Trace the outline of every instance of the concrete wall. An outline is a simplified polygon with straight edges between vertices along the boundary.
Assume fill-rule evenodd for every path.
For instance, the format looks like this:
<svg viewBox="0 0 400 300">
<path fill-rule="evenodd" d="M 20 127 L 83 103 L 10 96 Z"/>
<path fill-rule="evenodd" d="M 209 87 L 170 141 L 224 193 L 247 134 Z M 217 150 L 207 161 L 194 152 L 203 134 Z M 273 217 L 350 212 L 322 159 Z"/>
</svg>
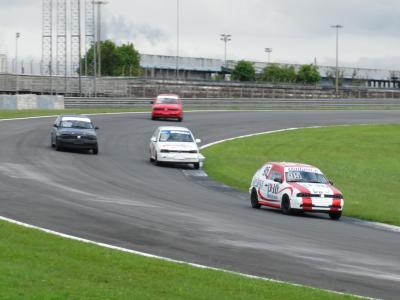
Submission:
<svg viewBox="0 0 400 300">
<path fill-rule="evenodd" d="M 64 109 L 64 96 L 34 95 L 0 95 L 0 109 L 11 110 L 16 110 L 39 109 L 43 110 L 50 109 Z"/>
</svg>

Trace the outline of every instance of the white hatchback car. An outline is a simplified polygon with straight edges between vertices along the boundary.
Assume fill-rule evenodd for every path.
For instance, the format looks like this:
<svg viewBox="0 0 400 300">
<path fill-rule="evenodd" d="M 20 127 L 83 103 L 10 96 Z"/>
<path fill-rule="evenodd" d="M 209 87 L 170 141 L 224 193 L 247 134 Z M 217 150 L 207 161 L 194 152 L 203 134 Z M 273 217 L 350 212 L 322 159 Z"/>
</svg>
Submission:
<svg viewBox="0 0 400 300">
<path fill-rule="evenodd" d="M 195 169 L 200 169 L 200 163 L 204 158 L 200 153 L 197 144 L 201 143 L 201 139 L 195 139 L 191 131 L 184 127 L 176 127 L 164 126 L 162 127 L 158 127 L 153 134 L 150 141 L 150 161 L 155 163 L 157 165 L 160 163 L 187 164 L 193 164 Z"/>
</svg>

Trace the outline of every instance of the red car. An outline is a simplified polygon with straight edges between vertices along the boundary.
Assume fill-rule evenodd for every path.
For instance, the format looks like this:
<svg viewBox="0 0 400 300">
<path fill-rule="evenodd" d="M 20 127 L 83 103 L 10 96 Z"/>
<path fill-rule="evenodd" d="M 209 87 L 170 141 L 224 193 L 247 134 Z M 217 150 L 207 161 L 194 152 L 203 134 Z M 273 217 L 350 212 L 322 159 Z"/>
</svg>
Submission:
<svg viewBox="0 0 400 300">
<path fill-rule="evenodd" d="M 162 94 L 152 101 L 152 120 L 159 118 L 170 118 L 177 119 L 180 123 L 183 119 L 183 109 L 182 102 L 181 98 L 177 95 L 173 94 Z"/>
</svg>

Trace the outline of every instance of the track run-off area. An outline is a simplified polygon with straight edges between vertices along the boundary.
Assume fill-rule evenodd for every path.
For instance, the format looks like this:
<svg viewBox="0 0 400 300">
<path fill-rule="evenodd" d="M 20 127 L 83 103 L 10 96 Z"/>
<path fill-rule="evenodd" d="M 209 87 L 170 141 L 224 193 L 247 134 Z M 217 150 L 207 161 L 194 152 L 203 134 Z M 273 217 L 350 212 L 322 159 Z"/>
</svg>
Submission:
<svg viewBox="0 0 400 300">
<path fill-rule="evenodd" d="M 400 233 L 370 226 L 344 218 L 338 222 L 332 221 L 325 215 L 286 216 L 271 210 L 254 210 L 250 207 L 248 195 L 212 181 L 187 167 L 155 166 L 149 162 L 148 147 L 150 137 L 156 127 L 163 125 L 178 125 L 174 122 L 151 121 L 148 113 L 129 113 L 92 116 L 99 129 L 98 135 L 100 151 L 98 156 L 80 152 L 56 152 L 50 146 L 50 132 L 54 117 L 0 122 L 0 216 L 81 238 L 182 261 L 274 279 L 377 298 L 397 299 L 400 292 Z M 400 111 L 349 111 L 257 111 L 196 112 L 186 113 L 182 126 L 188 127 L 205 144 L 238 136 L 287 128 L 353 124 L 400 124 Z"/>
</svg>

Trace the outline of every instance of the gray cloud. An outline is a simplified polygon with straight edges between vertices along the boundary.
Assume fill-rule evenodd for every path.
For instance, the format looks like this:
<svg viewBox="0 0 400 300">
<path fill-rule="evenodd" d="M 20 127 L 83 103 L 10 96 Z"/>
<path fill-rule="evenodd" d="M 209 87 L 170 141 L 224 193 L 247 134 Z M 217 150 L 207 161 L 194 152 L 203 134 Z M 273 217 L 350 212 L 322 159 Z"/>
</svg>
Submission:
<svg viewBox="0 0 400 300">
<path fill-rule="evenodd" d="M 139 39 L 143 39 L 150 43 L 153 46 L 157 45 L 160 42 L 165 41 L 167 37 L 165 33 L 161 30 L 157 28 L 151 26 L 147 24 L 136 24 L 128 20 L 122 16 L 114 16 L 105 20 L 103 27 L 104 33 L 104 37 L 108 38 L 120 43 L 123 42 L 129 42 L 134 43 Z"/>
</svg>

